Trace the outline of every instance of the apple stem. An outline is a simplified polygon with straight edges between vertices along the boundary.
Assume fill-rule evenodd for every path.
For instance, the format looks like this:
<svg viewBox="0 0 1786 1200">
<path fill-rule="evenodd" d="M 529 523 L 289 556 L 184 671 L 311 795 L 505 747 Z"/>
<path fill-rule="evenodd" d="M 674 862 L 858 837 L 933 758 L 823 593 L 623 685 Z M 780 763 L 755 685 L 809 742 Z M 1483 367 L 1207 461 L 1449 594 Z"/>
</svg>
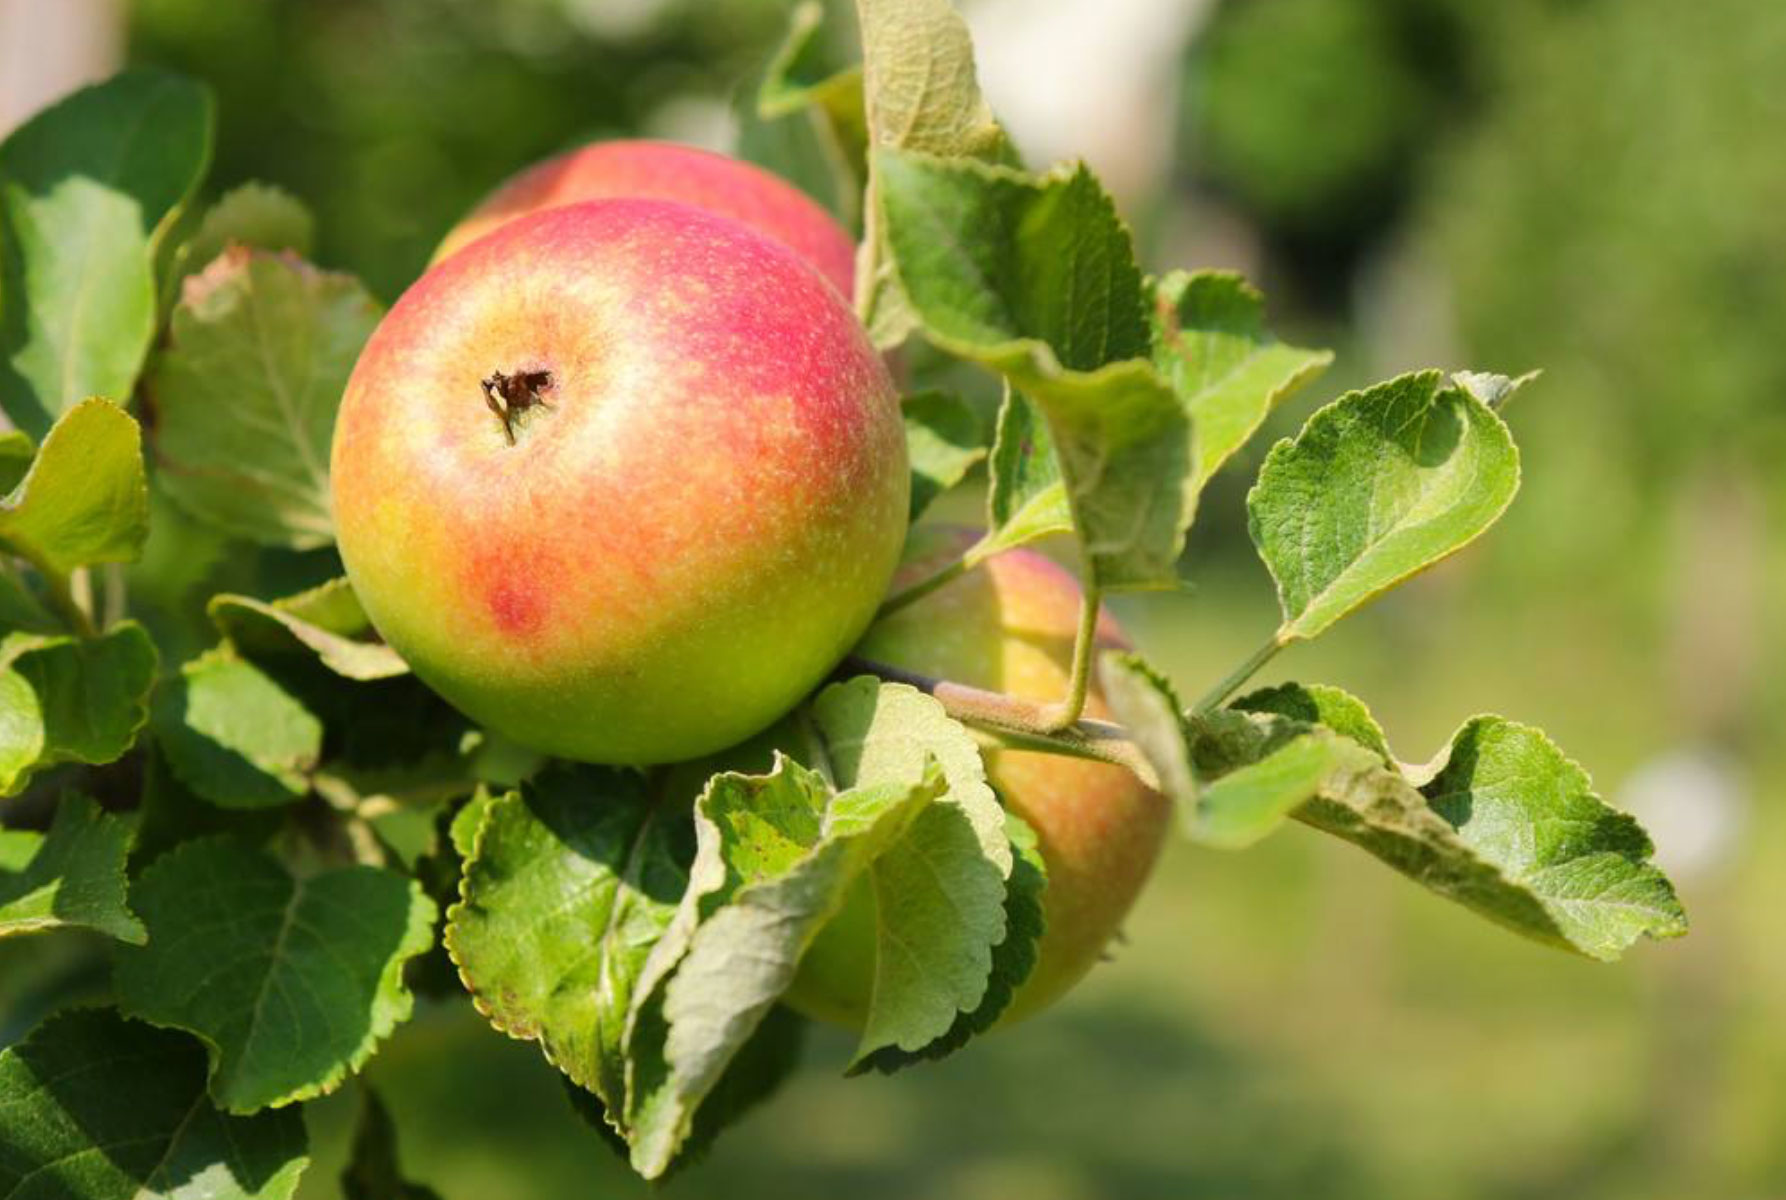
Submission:
<svg viewBox="0 0 1786 1200">
<path fill-rule="evenodd" d="M 971 564 L 967 555 L 952 561 L 934 574 L 895 594 L 883 602 L 876 614 L 876 620 L 884 618 L 914 603 L 966 573 Z"/>
<path fill-rule="evenodd" d="M 1050 727 L 1058 715 L 1058 705 L 1039 704 L 1003 693 L 986 690 L 909 671 L 880 662 L 851 656 L 839 666 L 841 676 L 866 675 L 911 686 L 937 699 L 950 717 L 996 736 L 1013 747 L 1109 763 L 1129 769 L 1150 787 L 1159 787 L 1157 774 L 1121 725 L 1101 720 L 1077 719 L 1062 727 Z"/>
<path fill-rule="evenodd" d="M 1275 633 L 1272 638 L 1257 650 L 1198 701 L 1193 707 L 1192 712 L 1198 714 L 1209 712 L 1224 702 L 1283 648 L 1286 643 Z"/>
<path fill-rule="evenodd" d="M 1048 708 L 1046 731 L 1052 733 L 1069 727 L 1078 722 L 1084 710 L 1090 682 L 1092 654 L 1095 648 L 1100 605 L 1099 589 L 1094 585 L 1086 587 L 1082 598 L 1067 697 L 1061 702 Z"/>
</svg>

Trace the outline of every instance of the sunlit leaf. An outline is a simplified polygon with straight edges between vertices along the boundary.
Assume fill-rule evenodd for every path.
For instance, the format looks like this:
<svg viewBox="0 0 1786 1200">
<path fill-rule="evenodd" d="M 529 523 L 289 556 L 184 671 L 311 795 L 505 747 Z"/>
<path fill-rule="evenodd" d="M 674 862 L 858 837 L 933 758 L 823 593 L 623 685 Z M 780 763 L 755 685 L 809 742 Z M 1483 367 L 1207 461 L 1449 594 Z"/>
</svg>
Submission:
<svg viewBox="0 0 1786 1200">
<path fill-rule="evenodd" d="M 126 621 L 91 639 L 13 632 L 0 641 L 0 795 L 18 791 L 35 771 L 64 762 L 102 764 L 115 761 L 130 748 L 148 718 L 148 697 L 159 664 L 156 649 L 140 625 Z"/>
<path fill-rule="evenodd" d="M 60 577 L 82 565 L 132 561 L 140 554 L 147 533 L 148 499 L 139 428 L 135 420 L 108 401 L 90 398 L 72 407 L 50 430 L 25 476 L 0 503 L 0 546 L 46 572 Z"/>
<path fill-rule="evenodd" d="M 1407 375 L 1363 391 L 1350 393 L 1313 415 L 1296 438 L 1273 447 L 1247 500 L 1252 537 L 1276 582 L 1284 616 L 1279 641 L 1314 637 L 1368 600 L 1462 548 L 1497 520 L 1519 487 L 1519 456 L 1504 422 L 1470 390 L 1431 370 Z"/>
<path fill-rule="evenodd" d="M 377 304 L 353 277 L 318 271 L 297 257 L 239 248 L 231 249 L 184 283 L 184 295 L 173 313 L 169 347 L 159 356 L 150 384 L 156 411 L 155 450 L 160 467 L 159 484 L 190 514 L 232 535 L 265 544 L 301 549 L 327 545 L 334 537 L 329 505 L 329 457 L 337 409 L 351 368 L 381 313 Z"/>
<path fill-rule="evenodd" d="M 31 118 L 0 143 L 0 358 L 0 405 L 16 425 L 37 437 L 77 402 L 97 394 L 124 403 L 131 397 L 156 325 L 157 307 L 153 270 L 157 239 L 197 186 L 209 162 L 213 121 L 212 100 L 202 84 L 164 71 L 138 68 L 76 92 Z"/>
<path fill-rule="evenodd" d="M 616 1111 L 624 1099 L 624 1029 L 640 971 L 682 898 L 688 877 L 687 797 L 661 796 L 636 771 L 564 766 L 546 772 L 520 790 L 489 802 L 475 819 L 481 824 L 466 863 L 460 901 L 449 910 L 446 945 L 480 1011 L 503 1033 L 538 1042 L 549 1061 Z"/>
<path fill-rule="evenodd" d="M 1153 285 L 1154 360 L 1160 371 L 1188 407 L 1197 431 L 1197 491 L 1257 430 L 1271 411 L 1324 370 L 1333 357 L 1330 351 L 1298 349 L 1275 340 L 1263 326 L 1263 296 L 1236 274 L 1214 271 L 1172 272 Z"/>
<path fill-rule="evenodd" d="M 90 928 L 126 942 L 142 943 L 146 931 L 127 906 L 125 868 L 131 830 L 123 819 L 106 812 L 88 797 L 71 793 L 61 798 L 50 832 L 37 841 L 33 855 L 12 869 L 0 862 L 0 937 L 71 927 Z"/>
</svg>

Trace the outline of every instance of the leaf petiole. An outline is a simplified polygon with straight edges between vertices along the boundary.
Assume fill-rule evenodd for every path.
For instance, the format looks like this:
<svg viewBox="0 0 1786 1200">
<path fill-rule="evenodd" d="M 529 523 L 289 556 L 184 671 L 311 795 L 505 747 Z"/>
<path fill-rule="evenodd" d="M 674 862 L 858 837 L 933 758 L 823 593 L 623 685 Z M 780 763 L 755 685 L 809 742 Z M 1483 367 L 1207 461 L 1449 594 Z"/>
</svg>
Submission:
<svg viewBox="0 0 1786 1200">
<path fill-rule="evenodd" d="M 1076 637 L 1067 697 L 1061 702 L 1051 707 L 1046 719 L 1048 732 L 1056 732 L 1074 725 L 1083 713 L 1089 686 L 1092 654 L 1095 648 L 1100 606 L 1099 589 L 1093 584 L 1084 589 Z"/>
<path fill-rule="evenodd" d="M 876 614 L 876 620 L 884 618 L 914 603 L 963 575 L 977 563 L 971 552 L 954 560 L 932 575 L 896 593 L 884 602 Z"/>
<path fill-rule="evenodd" d="M 1004 693 L 986 690 L 905 670 L 887 664 L 852 656 L 841 663 L 837 673 L 841 678 L 864 674 L 911 686 L 937 699 L 950 716 L 1017 748 L 1115 764 L 1130 770 L 1151 788 L 1158 785 L 1157 774 L 1121 724 L 1080 718 L 1062 727 L 1050 728 L 1058 705 L 1040 704 Z"/>
<path fill-rule="evenodd" d="M 1225 701 L 1289 643 L 1278 632 L 1193 705 L 1192 713 L 1208 713 Z"/>
</svg>

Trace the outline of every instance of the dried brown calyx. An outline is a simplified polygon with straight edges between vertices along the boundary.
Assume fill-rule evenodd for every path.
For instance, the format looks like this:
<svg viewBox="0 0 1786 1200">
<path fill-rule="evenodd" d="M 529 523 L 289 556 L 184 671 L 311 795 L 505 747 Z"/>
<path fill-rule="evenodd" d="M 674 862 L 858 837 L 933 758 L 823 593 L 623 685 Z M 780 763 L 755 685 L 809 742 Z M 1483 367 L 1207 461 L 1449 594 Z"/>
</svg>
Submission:
<svg viewBox="0 0 1786 1200">
<path fill-rule="evenodd" d="M 553 386 L 553 378 L 549 370 L 518 371 L 512 374 L 496 371 L 480 382 L 488 407 L 501 420 L 509 444 L 515 444 L 516 423 L 522 415 L 537 407 L 550 407 L 544 395 Z"/>
</svg>

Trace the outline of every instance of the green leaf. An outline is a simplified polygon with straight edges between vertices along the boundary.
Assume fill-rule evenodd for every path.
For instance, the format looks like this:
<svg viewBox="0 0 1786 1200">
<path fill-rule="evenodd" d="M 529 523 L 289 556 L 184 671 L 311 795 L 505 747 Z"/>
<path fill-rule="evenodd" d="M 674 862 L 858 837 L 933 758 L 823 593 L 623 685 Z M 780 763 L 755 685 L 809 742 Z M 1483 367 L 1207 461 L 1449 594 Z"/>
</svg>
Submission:
<svg viewBox="0 0 1786 1200">
<path fill-rule="evenodd" d="M 984 764 L 972 734 L 946 714 L 939 702 L 911 687 L 862 677 L 826 687 L 812 704 L 812 720 L 833 778 L 843 788 L 920 783 L 930 761 L 942 767 L 948 791 L 914 818 L 908 831 L 872 862 L 866 881 L 873 891 L 875 966 L 866 1021 L 856 1052 L 857 1064 L 884 1047 L 915 1053 L 950 1032 L 962 1014 L 975 1012 L 985 999 L 995 947 L 1006 939 L 1005 882 L 1015 866 L 1004 813 L 986 779 Z"/>
<path fill-rule="evenodd" d="M 134 419 L 106 400 L 90 399 L 73 406 L 51 429 L 24 478 L 0 504 L 0 545 L 52 576 L 62 577 L 81 565 L 134 561 L 147 535 L 148 498 L 139 427 Z"/>
<path fill-rule="evenodd" d="M 995 370 L 1043 411 L 1091 578 L 1102 589 L 1176 587 L 1175 568 L 1195 506 L 1192 424 L 1184 406 L 1148 360 L 1150 338 L 1130 236 L 1096 179 L 1081 166 L 1038 176 L 976 162 L 880 150 L 875 155 L 884 244 L 898 284 L 927 339 L 944 351 Z"/>
<path fill-rule="evenodd" d="M 1287 683 L 1255 691 L 1232 702 L 1230 707 L 1244 712 L 1273 713 L 1305 723 L 1322 725 L 1372 750 L 1388 765 L 1393 767 L 1395 762 L 1382 729 L 1362 701 L 1341 689 L 1329 685 Z"/>
<path fill-rule="evenodd" d="M 1053 535 L 1073 532 L 1073 517 L 1045 418 L 1032 403 L 1006 386 L 989 465 L 988 533 L 967 555 L 974 564 L 997 553 Z"/>
<path fill-rule="evenodd" d="M 1330 351 L 1301 349 L 1278 342 L 1263 327 L 1263 297 L 1239 275 L 1221 271 L 1172 272 L 1153 285 L 1153 355 L 1156 366 L 1188 407 L 1198 434 L 1195 487 L 1198 492 L 1221 465 L 1246 443 L 1277 405 L 1322 373 L 1333 359 Z"/>
<path fill-rule="evenodd" d="M 27 583 L 23 568 L 0 558 L 0 629 L 24 631 L 46 634 L 59 634 L 65 631 L 65 622 L 50 611 L 35 589 Z"/>
<path fill-rule="evenodd" d="M 147 699 L 155 677 L 159 656 L 145 631 L 134 622 L 125 622 L 92 639 L 13 633 L 0 640 L 0 794 L 12 794 L 21 789 L 35 771 L 64 762 L 102 764 L 115 761 L 129 749 L 148 717 Z"/>
<path fill-rule="evenodd" d="M 376 639 L 376 634 L 347 579 L 339 578 L 302 593 L 270 602 L 243 595 L 219 594 L 206 607 L 215 625 L 247 657 L 296 652 L 312 654 L 333 671 L 352 680 L 374 680 L 409 674 L 409 667 L 395 651 Z"/>
<path fill-rule="evenodd" d="M 277 187 L 252 180 L 229 191 L 207 210 L 192 236 L 180 247 L 175 273 L 178 280 L 206 266 L 234 245 L 269 251 L 288 251 L 304 258 L 311 254 L 314 242 L 314 219 L 301 201 Z"/>
<path fill-rule="evenodd" d="M 484 788 L 480 788 L 454 814 L 448 826 L 448 838 L 453 850 L 463 862 L 469 862 L 476 850 L 477 840 L 489 813 L 500 797 Z"/>
<path fill-rule="evenodd" d="M 50 832 L 41 841 L 29 861 L 10 868 L 0 862 L 0 937 L 71 927 L 91 928 L 119 940 L 140 944 L 147 934 L 126 903 L 125 863 L 131 832 L 124 820 L 106 812 L 88 797 L 71 793 L 61 798 Z"/>
<path fill-rule="evenodd" d="M 627 1035 L 629 1054 L 625 1121 L 634 1168 L 649 1179 L 662 1175 L 691 1132 L 696 1112 L 793 978 L 800 957 L 822 926 L 841 908 L 851 885 L 944 788 L 941 770 L 931 766 L 922 782 L 870 786 L 832 796 L 824 779 L 779 755 L 769 776 L 716 775 L 696 805 L 696 855 L 687 891 L 637 982 Z"/>
<path fill-rule="evenodd" d="M 514 1037 L 537 1041 L 549 1061 L 617 1113 L 624 1102 L 624 1029 L 645 960 L 675 912 L 687 884 L 690 851 L 686 807 L 657 794 L 636 771 L 560 766 L 488 805 L 463 874 L 460 901 L 449 910 L 445 944 L 478 1008 L 497 1029 Z M 465 840 L 455 821 L 454 840 Z"/>
<path fill-rule="evenodd" d="M 159 747 L 152 746 L 144 758 L 143 794 L 128 862 L 133 875 L 171 848 L 203 837 L 230 834 L 240 843 L 262 846 L 280 830 L 285 814 L 278 808 L 248 809 L 225 809 L 202 799 L 175 776 Z"/>
<path fill-rule="evenodd" d="M 1107 195 L 1086 167 L 1067 165 L 1040 176 L 976 161 L 876 149 L 882 211 L 901 286 L 923 320 L 927 336 L 947 350 L 1012 374 L 1047 377 L 1064 371 L 1087 372 L 1124 360 L 1145 359 L 1151 347 L 1141 280 L 1130 238 Z"/>
<path fill-rule="evenodd" d="M 1610 808 L 1592 792 L 1588 776 L 1539 731 L 1498 717 L 1478 717 L 1463 725 L 1437 763 L 1422 770 L 1399 768 L 1363 703 L 1337 689 L 1288 685 L 1246 697 L 1239 708 L 1198 715 L 1184 721 L 1185 753 L 1193 759 L 1203 794 L 1198 802 L 1217 830 L 1216 844 L 1239 845 L 1270 828 L 1282 812 L 1358 845 L 1424 886 L 1528 937 L 1601 960 L 1615 959 L 1640 936 L 1663 938 L 1684 934 L 1687 920 L 1667 879 L 1649 862 L 1653 847 L 1635 819 Z M 1220 832 L 1234 826 L 1247 836 L 1223 838 Z M 1115 694 L 1111 705 L 1126 722 Z"/>
<path fill-rule="evenodd" d="M 851 1071 L 871 1069 L 888 1074 L 919 1062 L 938 1060 L 964 1047 L 972 1038 L 993 1028 L 1038 962 L 1039 944 L 1046 927 L 1043 897 L 1046 887 L 1046 868 L 1036 833 L 1017 814 L 1006 812 L 1006 833 L 1015 853 L 1013 869 L 1007 883 L 1004 906 L 1006 935 L 994 948 L 984 998 L 974 1011 L 959 1013 L 948 1032 L 914 1052 L 887 1045 L 859 1059 Z"/>
<path fill-rule="evenodd" d="M 1014 151 L 979 90 L 971 40 L 967 27 L 948 0 L 856 0 L 863 49 L 863 85 L 871 140 L 874 146 L 904 148 L 940 155 L 1008 161 Z"/>
<path fill-rule="evenodd" d="M 1350 393 L 1313 415 L 1294 441 L 1286 439 L 1272 449 L 1247 500 L 1252 537 L 1276 582 L 1285 620 L 1277 635 L 1280 642 L 1314 637 L 1350 611 L 1466 545 L 1498 519 L 1518 489 L 1519 456 L 1504 422 L 1471 391 L 1429 370 L 1406 375 L 1364 391 Z"/>
<path fill-rule="evenodd" d="M 0 872 L 15 874 L 25 869 L 44 843 L 46 835 L 35 831 L 8 829 L 0 826 Z"/>
<path fill-rule="evenodd" d="M 226 837 L 187 843 L 165 854 L 145 871 L 132 890 L 131 901 L 149 931 L 148 945 L 119 951 L 114 984 L 124 1013 L 164 1027 L 181 1028 L 202 1038 L 210 1054 L 210 1093 L 226 1110 L 240 1114 L 326 1094 L 362 1065 L 386 1036 L 411 1013 L 412 998 L 402 981 L 403 964 L 430 947 L 435 909 L 417 883 L 389 870 L 355 865 L 295 879 L 278 861 Z"/>
<path fill-rule="evenodd" d="M 342 1173 L 341 1184 L 344 1200 L 441 1200 L 433 1189 L 409 1182 L 402 1173 L 398 1159 L 395 1128 L 388 1112 L 376 1093 L 369 1088 L 361 1088 L 362 1104 L 348 1163 Z"/>
<path fill-rule="evenodd" d="M 950 393 L 931 391 L 908 396 L 902 403 L 908 455 L 912 474 L 910 519 L 916 520 L 936 499 L 959 483 L 973 466 L 986 457 L 987 452 L 979 418 L 967 401 Z"/>
<path fill-rule="evenodd" d="M 217 1112 L 206 1092 L 204 1056 L 199 1044 L 184 1036 L 130 1021 L 109 1010 L 69 1010 L 48 1019 L 22 1042 L 0 1054 L 0 1200 L 289 1200 L 308 1161 L 303 1119 L 296 1110 L 238 1118 Z"/>
<path fill-rule="evenodd" d="M 857 271 L 857 307 L 877 346 L 885 348 L 904 340 L 919 324 L 898 284 L 886 240 L 884 216 L 879 201 L 882 167 L 872 151 L 879 148 L 907 149 L 944 157 L 961 157 L 1016 165 L 1017 154 L 980 92 L 969 31 L 948 0 L 857 0 L 858 23 L 863 47 L 862 88 L 869 158 L 864 240 Z"/>
<path fill-rule="evenodd" d="M 1454 828 L 1464 844 L 1537 899 L 1566 944 L 1596 959 L 1611 960 L 1641 936 L 1672 937 L 1686 932 L 1686 917 L 1667 879 L 1647 861 L 1654 851 L 1650 839 L 1635 819 L 1606 805 L 1592 790 L 1590 777 L 1538 729 L 1486 715 L 1469 720 L 1453 737 L 1444 763 L 1420 789 L 1433 810 Z"/>
<path fill-rule="evenodd" d="M 1100 675 L 1107 702 L 1153 769 L 1159 787 L 1177 806 L 1183 831 L 1194 842 L 1232 850 L 1249 846 L 1273 831 L 1351 757 L 1364 752 L 1325 730 L 1291 722 L 1265 723 L 1230 711 L 1186 715 L 1169 682 L 1135 655 L 1111 653 L 1100 661 Z"/>
<path fill-rule="evenodd" d="M 1326 730 L 1313 729 L 1277 737 L 1269 750 L 1256 760 L 1225 773 L 1203 788 L 1195 807 L 1185 812 L 1187 833 L 1195 841 L 1218 848 L 1239 849 L 1250 846 L 1277 829 L 1289 815 L 1330 785 L 1336 773 L 1358 766 L 1367 757 L 1363 748 Z"/>
<path fill-rule="evenodd" d="M 763 120 L 773 121 L 802 116 L 812 123 L 838 176 L 858 198 L 866 183 L 868 130 L 861 64 L 843 64 L 835 57 L 825 31 L 823 5 L 809 1 L 794 7 L 785 39 L 768 66 L 756 92 L 755 116 Z"/>
<path fill-rule="evenodd" d="M 35 443 L 29 435 L 17 430 L 0 431 L 0 489 L 10 493 L 26 475 L 35 456 L 36 450 Z"/>
<path fill-rule="evenodd" d="M 155 438 L 161 483 L 172 498 L 194 516 L 233 535 L 263 544 L 305 549 L 326 545 L 334 538 L 329 506 L 328 464 L 336 411 L 351 369 L 381 310 L 355 278 L 318 271 L 298 258 L 237 247 L 186 281 L 183 298 L 173 314 L 169 348 L 159 357 L 152 382 L 157 417 Z"/>
<path fill-rule="evenodd" d="M 1194 812 L 1200 801 L 1200 789 L 1188 734 L 1183 718 L 1184 708 L 1169 680 L 1136 655 L 1118 652 L 1104 652 L 1098 664 L 1100 686 L 1111 711 L 1153 769 L 1154 778 L 1148 782 L 1177 805 L 1182 813 Z M 1186 820 L 1186 825 L 1194 829 L 1195 820 Z"/>
<path fill-rule="evenodd" d="M 183 665 L 177 678 L 168 680 L 157 696 L 155 710 L 156 737 L 177 777 L 205 800 L 227 808 L 259 808 L 289 803 L 309 792 L 309 776 L 322 752 L 323 726 L 307 708 L 264 671 L 225 648 L 217 648 Z"/>
<path fill-rule="evenodd" d="M 779 1004 L 771 1009 L 730 1062 L 720 1080 L 695 1114 L 692 1130 L 677 1157 L 657 1182 L 665 1182 L 706 1153 L 722 1131 L 770 1096 L 797 1071 L 809 1022 Z M 562 1085 L 575 1113 L 623 1160 L 630 1155 L 627 1144 L 599 1098 L 565 1078 Z"/>
<path fill-rule="evenodd" d="M 195 189 L 209 162 L 213 117 L 210 95 L 201 84 L 161 70 L 136 69 L 76 92 L 23 124 L 0 145 L 0 329 L 0 404 L 16 425 L 37 437 L 76 402 L 96 394 L 128 401 L 157 324 L 153 263 L 157 239 Z"/>
</svg>

